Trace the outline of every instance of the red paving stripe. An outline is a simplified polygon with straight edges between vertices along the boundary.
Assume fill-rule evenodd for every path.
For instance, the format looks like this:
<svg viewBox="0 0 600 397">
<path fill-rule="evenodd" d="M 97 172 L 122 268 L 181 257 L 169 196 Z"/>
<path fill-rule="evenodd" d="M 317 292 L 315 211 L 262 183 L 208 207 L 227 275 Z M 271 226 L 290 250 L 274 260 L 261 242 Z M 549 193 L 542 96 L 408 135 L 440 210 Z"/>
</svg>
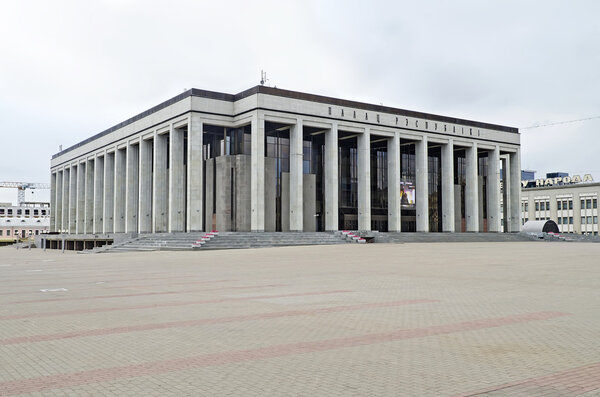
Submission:
<svg viewBox="0 0 600 397">
<path fill-rule="evenodd" d="M 0 345 L 9 345 L 74 338 L 126 333 L 162 329 L 199 326 L 214 324 L 260 320 L 300 316 L 342 312 L 374 308 L 390 307 L 422 303 L 428 303 L 439 302 L 438 300 L 422 299 L 417 299 L 378 303 L 372 303 L 342 306 L 327 307 L 318 309 L 306 310 L 296 310 L 254 314 L 237 316 L 209 318 L 204 319 L 150 324 L 120 327 L 89 330 L 71 332 L 10 338 L 0 340 Z"/>
<path fill-rule="evenodd" d="M 544 388 L 551 388 L 555 392 L 560 393 L 565 396 L 575 396 L 600 389 L 600 363 L 594 363 L 588 365 L 537 377 L 527 379 L 493 386 L 487 388 L 460 394 L 454 397 L 465 397 L 476 396 L 497 391 L 509 393 L 523 393 L 524 389 L 528 390 L 531 393 L 535 392 L 538 387 L 542 392 Z"/>
<path fill-rule="evenodd" d="M 284 284 L 268 284 L 266 285 L 242 286 L 213 288 L 192 290 L 166 291 L 143 292 L 139 293 L 96 296 L 95 296 L 64 298 L 56 298 L 21 301 L 6 302 L 5 304 L 15 304 L 38 303 L 65 301 L 75 301 L 90 300 L 112 298 L 121 298 L 141 296 L 162 295 L 204 292 L 227 290 L 252 289 L 287 286 Z"/>
<path fill-rule="evenodd" d="M 110 285 L 115 282 L 134 281 L 140 280 L 140 278 L 134 279 L 118 280 L 106 281 L 102 280 L 100 281 L 91 281 L 85 284 L 86 286 L 82 288 L 73 288 L 68 284 L 53 282 L 37 285 L 49 288 L 55 288 L 67 286 L 69 290 L 75 291 L 80 290 L 88 290 L 94 287 L 99 287 L 103 289 L 116 289 L 139 288 L 158 286 L 165 286 L 195 284 L 208 284 L 226 282 L 233 282 L 238 280 L 229 279 L 217 280 L 212 280 L 192 281 L 172 283 L 173 282 L 163 282 L 156 284 L 146 284 L 126 285 L 116 286 Z M 32 292 L 30 288 L 29 290 L 8 292 L 0 293 L 0 295 L 16 295 L 31 294 Z M 169 277 L 162 277 L 161 280 L 170 279 Z M 175 278 L 188 278 L 183 276 L 181 277 L 172 277 Z M 50 285 L 54 283 L 54 287 Z M 76 284 L 80 285 L 81 283 Z"/>
<path fill-rule="evenodd" d="M 258 299 L 266 299 L 301 296 L 321 295 L 354 292 L 349 290 L 334 290 L 332 291 L 306 292 L 300 293 L 295 293 L 272 295 L 263 295 L 242 297 L 230 298 L 222 298 L 207 300 L 203 300 L 176 302 L 171 302 L 141 305 L 118 307 L 104 308 L 82 309 L 66 311 L 34 313 L 17 315 L 0 316 L 0 320 L 12 320 L 30 318 L 36 318 L 56 316 L 66 315 L 85 314 L 104 312 L 108 312 L 139 309 L 145 309 L 163 307 L 167 307 L 191 305 L 201 304 L 216 303 L 235 301 L 242 301 Z"/>
<path fill-rule="evenodd" d="M 497 318 L 483 319 L 451 324 L 404 330 L 309 342 L 303 342 L 277 345 L 254 349 L 233 351 L 201 355 L 186 358 L 166 360 L 116 367 L 40 377 L 0 383 L 0 393 L 7 395 L 37 392 L 50 389 L 57 389 L 86 384 L 110 381 L 127 378 L 154 375 L 190 369 L 273 358 L 291 355 L 310 353 L 350 347 L 354 347 L 422 337 L 477 330 L 483 329 L 550 319 L 567 315 L 567 313 L 551 312 L 538 312 Z"/>
</svg>

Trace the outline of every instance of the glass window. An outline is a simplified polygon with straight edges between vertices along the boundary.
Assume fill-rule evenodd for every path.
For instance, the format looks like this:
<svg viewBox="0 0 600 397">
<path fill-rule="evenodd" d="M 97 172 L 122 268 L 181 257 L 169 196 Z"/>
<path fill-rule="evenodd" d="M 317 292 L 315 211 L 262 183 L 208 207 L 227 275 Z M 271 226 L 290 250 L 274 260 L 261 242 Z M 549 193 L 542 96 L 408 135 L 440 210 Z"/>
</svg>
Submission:
<svg viewBox="0 0 600 397">
<path fill-rule="evenodd" d="M 4 230 L 0 229 L 0 236 L 3 236 L 3 231 Z"/>
<path fill-rule="evenodd" d="M 557 210 L 561 210 L 562 209 L 561 206 L 561 201 L 557 201 Z"/>
<path fill-rule="evenodd" d="M 593 224 L 592 223 L 592 216 L 588 216 L 587 218 L 587 222 L 585 222 L 589 225 Z"/>
<path fill-rule="evenodd" d="M 568 218 L 566 217 L 561 218 L 563 219 L 563 224 L 568 224 Z"/>
<path fill-rule="evenodd" d="M 46 210 L 41 210 L 41 215 L 46 215 Z"/>
<path fill-rule="evenodd" d="M 593 205 L 593 208 L 596 209 L 597 207 L 597 199 L 593 199 L 592 201 Z"/>
<path fill-rule="evenodd" d="M 545 211 L 545 202 L 541 202 L 540 205 L 540 209 L 541 211 Z"/>
<path fill-rule="evenodd" d="M 17 215 L 22 215 L 22 210 L 21 209 L 17 209 Z"/>
<path fill-rule="evenodd" d="M 569 224 L 573 224 L 573 217 L 569 217 Z"/>
<path fill-rule="evenodd" d="M 8 215 L 12 215 L 13 214 L 13 210 L 12 209 L 8 209 L 7 212 Z"/>
<path fill-rule="evenodd" d="M 539 202 L 536 201 L 535 204 L 535 210 L 538 211 L 539 211 Z"/>
<path fill-rule="evenodd" d="M 586 201 L 586 208 L 588 209 L 592 209 L 592 201 L 593 200 L 589 199 L 587 200 Z"/>
<path fill-rule="evenodd" d="M 528 210 L 528 202 L 526 202 L 525 205 L 525 212 L 529 211 Z"/>
<path fill-rule="evenodd" d="M 25 215 L 30 215 L 30 210 L 28 209 L 25 210 Z"/>
<path fill-rule="evenodd" d="M 572 210 L 573 208 L 573 200 L 569 200 L 569 210 Z"/>
<path fill-rule="evenodd" d="M 4 215 L 5 213 L 5 209 L 4 208 L 0 208 L 0 215 Z"/>
<path fill-rule="evenodd" d="M 585 209 L 585 200 L 581 200 L 581 207 L 579 208 L 584 209 Z"/>
<path fill-rule="evenodd" d="M 599 217 L 595 216 L 593 218 L 593 223 L 596 224 L 598 223 L 598 218 Z"/>
<path fill-rule="evenodd" d="M 567 210 L 568 208 L 568 206 L 566 205 L 568 205 L 566 200 L 562 202 L 562 204 L 563 210 Z"/>
<path fill-rule="evenodd" d="M 550 211 L 548 210 L 550 210 L 550 201 L 547 201 L 546 204 L 546 210 Z"/>
<path fill-rule="evenodd" d="M 583 215 L 581 218 L 581 224 L 584 225 L 585 225 L 585 221 L 586 219 Z"/>
<path fill-rule="evenodd" d="M 6 235 L 9 236 L 10 236 L 11 232 L 9 228 L 7 231 L 6 229 Z"/>
<path fill-rule="evenodd" d="M 560 217 L 559 216 L 557 224 L 558 223 L 560 226 L 562 223 L 562 218 Z"/>
</svg>

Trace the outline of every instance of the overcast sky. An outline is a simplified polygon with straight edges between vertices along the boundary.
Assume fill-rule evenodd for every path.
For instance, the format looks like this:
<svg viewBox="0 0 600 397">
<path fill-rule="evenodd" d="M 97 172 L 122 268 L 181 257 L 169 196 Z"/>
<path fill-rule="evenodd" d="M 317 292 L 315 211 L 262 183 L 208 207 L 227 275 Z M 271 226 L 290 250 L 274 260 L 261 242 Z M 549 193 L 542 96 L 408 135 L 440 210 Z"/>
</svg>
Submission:
<svg viewBox="0 0 600 397">
<path fill-rule="evenodd" d="M 65 148 L 193 87 L 236 94 L 259 83 L 261 69 L 266 70 L 271 86 L 523 128 L 540 124 L 600 116 L 600 1 L 339 1 L 176 1 L 155 2 L 120 0 L 89 1 L 22 1 L 3 1 L 0 18 L 0 181 L 49 182 L 49 160 L 61 144 Z M 591 173 L 600 181 L 600 117 L 588 121 L 522 130 L 522 168 L 538 170 L 538 176 L 551 170 L 578 174 Z M 0 201 L 16 201 L 16 191 L 1 189 Z M 49 194 L 39 191 L 27 197 L 45 198 Z"/>
</svg>

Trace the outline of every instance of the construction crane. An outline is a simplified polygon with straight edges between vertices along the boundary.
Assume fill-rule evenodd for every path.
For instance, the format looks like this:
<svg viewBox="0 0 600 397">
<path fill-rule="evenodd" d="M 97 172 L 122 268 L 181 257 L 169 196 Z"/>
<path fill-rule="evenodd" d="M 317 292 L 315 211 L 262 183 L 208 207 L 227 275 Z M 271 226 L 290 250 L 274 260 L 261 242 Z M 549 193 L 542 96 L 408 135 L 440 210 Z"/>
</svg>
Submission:
<svg viewBox="0 0 600 397">
<path fill-rule="evenodd" d="M 18 189 L 18 205 L 22 205 L 25 201 L 25 189 L 51 189 L 50 184 L 42 183 L 18 182 L 0 182 L 0 188 L 14 188 Z"/>
</svg>

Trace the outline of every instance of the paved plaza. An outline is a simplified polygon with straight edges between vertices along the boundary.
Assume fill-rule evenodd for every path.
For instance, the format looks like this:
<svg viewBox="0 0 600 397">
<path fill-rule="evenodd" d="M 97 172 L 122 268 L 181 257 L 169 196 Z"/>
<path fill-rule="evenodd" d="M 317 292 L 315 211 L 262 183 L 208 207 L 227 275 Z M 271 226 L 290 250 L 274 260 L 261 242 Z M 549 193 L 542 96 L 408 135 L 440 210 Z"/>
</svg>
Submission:
<svg viewBox="0 0 600 397">
<path fill-rule="evenodd" d="M 0 395 L 65 396 L 560 396 L 600 396 L 600 244 L 523 242 L 519 243 L 456 243 L 344 245 L 220 251 L 125 253 L 86 255 L 0 247 Z"/>
</svg>

